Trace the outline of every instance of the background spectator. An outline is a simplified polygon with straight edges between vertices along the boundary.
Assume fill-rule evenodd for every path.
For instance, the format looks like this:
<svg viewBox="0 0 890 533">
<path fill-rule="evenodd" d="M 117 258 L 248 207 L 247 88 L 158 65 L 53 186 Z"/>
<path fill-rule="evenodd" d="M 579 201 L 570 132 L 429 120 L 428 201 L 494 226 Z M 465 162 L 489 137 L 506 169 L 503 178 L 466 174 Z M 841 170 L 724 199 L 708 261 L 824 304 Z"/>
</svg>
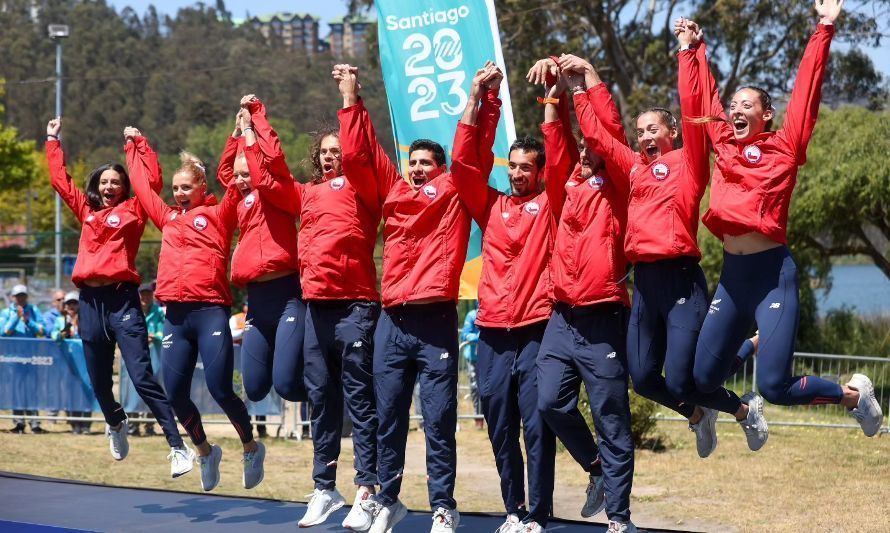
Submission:
<svg viewBox="0 0 890 533">
<path fill-rule="evenodd" d="M 80 339 L 78 321 L 79 323 L 79 294 L 73 291 L 63 295 L 63 305 L 61 315 L 57 317 L 55 322 L 51 331 L 51 338 L 58 341 L 62 341 L 72 339 Z M 73 434 L 90 434 L 91 423 L 83 421 L 69 421 Z M 91 417 L 91 412 L 69 411 L 68 414 L 72 417 Z"/>
<path fill-rule="evenodd" d="M 28 302 L 28 290 L 26 286 L 20 284 L 14 286 L 11 292 L 12 301 L 7 308 L 0 312 L 0 334 L 5 337 L 30 338 L 42 337 L 46 333 L 42 315 L 36 307 Z M 15 418 L 13 432 L 18 433 L 25 433 L 25 418 Z M 29 419 L 29 424 L 33 433 L 38 434 L 47 433 L 40 426 L 39 420 Z M 13 410 L 13 415 L 26 416 L 35 416 L 39 413 L 35 410 Z"/>
<path fill-rule="evenodd" d="M 474 407 L 474 412 L 477 416 L 482 414 L 481 403 L 481 398 L 477 376 L 476 367 L 476 351 L 479 334 L 479 330 L 475 323 L 478 307 L 472 309 L 467 313 L 461 333 L 460 338 L 461 342 L 470 342 L 462 349 L 462 354 L 467 363 L 467 372 L 470 390 L 469 395 Z M 476 428 L 482 428 L 485 421 L 481 418 L 476 418 L 475 422 Z"/>
</svg>

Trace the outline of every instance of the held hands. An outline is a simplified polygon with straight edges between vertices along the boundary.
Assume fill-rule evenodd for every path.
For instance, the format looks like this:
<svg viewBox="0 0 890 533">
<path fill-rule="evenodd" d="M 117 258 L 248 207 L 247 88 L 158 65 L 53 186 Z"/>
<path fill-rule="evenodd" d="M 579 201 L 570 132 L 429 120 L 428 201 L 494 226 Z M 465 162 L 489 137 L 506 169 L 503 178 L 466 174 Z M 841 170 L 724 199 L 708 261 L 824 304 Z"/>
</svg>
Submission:
<svg viewBox="0 0 890 533">
<path fill-rule="evenodd" d="M 252 120 L 250 112 L 246 108 L 242 108 L 236 116 L 236 131 L 243 132 L 249 129 L 252 129 Z"/>
<path fill-rule="evenodd" d="M 339 92 L 343 98 L 344 108 L 354 105 L 358 100 L 358 94 L 361 88 L 358 78 L 358 68 L 347 64 L 338 64 L 333 67 L 332 74 L 332 78 L 337 82 Z"/>
<path fill-rule="evenodd" d="M 559 67 L 556 62 L 549 58 L 543 58 L 545 59 L 538 60 L 530 69 L 526 76 L 528 82 L 534 85 L 544 85 L 548 76 L 559 76 Z"/>
<path fill-rule="evenodd" d="M 257 101 L 258 100 L 255 94 L 250 94 L 243 96 L 240 101 L 240 107 L 245 108 L 247 108 L 249 104 Z"/>
<path fill-rule="evenodd" d="M 820 18 L 819 24 L 828 25 L 833 24 L 840 14 L 843 8 L 844 0 L 815 0 L 815 9 Z"/>
<path fill-rule="evenodd" d="M 48 137 L 52 137 L 58 139 L 61 129 L 61 117 L 57 117 L 50 120 L 47 125 L 46 133 Z"/>
<path fill-rule="evenodd" d="M 567 83 L 574 93 L 587 87 L 586 79 L 589 74 L 591 78 L 591 81 L 598 80 L 594 67 L 587 61 L 577 56 L 570 54 L 561 54 L 559 61 L 559 67 L 566 79 Z"/>
<path fill-rule="evenodd" d="M 123 134 L 126 142 L 132 142 L 137 137 L 142 136 L 141 132 L 137 128 L 130 126 L 124 127 Z"/>
<path fill-rule="evenodd" d="M 500 85 L 504 76 L 501 70 L 493 62 L 489 60 L 476 72 L 472 81 L 470 99 L 477 102 L 485 90 L 496 90 Z"/>
<path fill-rule="evenodd" d="M 684 17 L 680 17 L 675 21 L 674 28 L 674 33 L 678 40 L 682 48 L 685 48 L 697 46 L 703 39 L 703 31 L 697 23 Z"/>
</svg>

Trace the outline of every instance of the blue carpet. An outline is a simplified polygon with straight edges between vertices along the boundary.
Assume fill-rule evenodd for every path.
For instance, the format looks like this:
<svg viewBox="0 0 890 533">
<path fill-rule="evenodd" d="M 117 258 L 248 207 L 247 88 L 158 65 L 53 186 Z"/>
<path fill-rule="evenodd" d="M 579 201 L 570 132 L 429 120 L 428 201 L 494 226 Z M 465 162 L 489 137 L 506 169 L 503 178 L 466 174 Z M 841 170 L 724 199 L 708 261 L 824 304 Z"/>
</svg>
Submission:
<svg viewBox="0 0 890 533">
<path fill-rule="evenodd" d="M 0 532 L 57 533 L 66 531 L 153 532 L 175 533 L 182 532 L 296 532 L 296 522 L 304 513 L 305 504 L 293 502 L 97 485 L 19 474 L 0 472 Z M 459 531 L 469 533 L 486 533 L 494 531 L 503 521 L 502 514 L 462 513 Z M 604 533 L 606 528 L 602 525 L 553 519 L 546 531 L 557 533 Z M 394 533 L 428 532 L 431 522 L 430 511 L 413 511 L 394 529 Z M 327 524 L 304 530 L 308 532 L 343 531 L 340 525 L 348 510 L 348 505 L 331 516 Z"/>
</svg>

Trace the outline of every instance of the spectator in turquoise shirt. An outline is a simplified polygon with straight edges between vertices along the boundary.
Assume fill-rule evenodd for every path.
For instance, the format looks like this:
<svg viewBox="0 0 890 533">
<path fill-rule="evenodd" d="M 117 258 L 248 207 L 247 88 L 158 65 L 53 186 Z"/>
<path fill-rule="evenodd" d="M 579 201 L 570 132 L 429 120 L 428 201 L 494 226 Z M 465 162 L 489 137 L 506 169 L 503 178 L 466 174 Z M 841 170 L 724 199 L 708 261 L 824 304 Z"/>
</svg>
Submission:
<svg viewBox="0 0 890 533">
<path fill-rule="evenodd" d="M 11 294 L 13 300 L 6 309 L 0 311 L 0 334 L 5 337 L 32 338 L 44 336 L 45 330 L 42 316 L 36 306 L 28 303 L 28 290 L 26 286 L 20 284 L 13 287 Z M 13 410 L 13 414 L 23 418 L 14 418 L 15 427 L 11 430 L 15 433 L 25 433 L 25 423 L 24 416 L 35 416 L 39 413 L 35 410 Z M 40 425 L 40 420 L 28 419 L 33 434 L 47 433 Z"/>
</svg>

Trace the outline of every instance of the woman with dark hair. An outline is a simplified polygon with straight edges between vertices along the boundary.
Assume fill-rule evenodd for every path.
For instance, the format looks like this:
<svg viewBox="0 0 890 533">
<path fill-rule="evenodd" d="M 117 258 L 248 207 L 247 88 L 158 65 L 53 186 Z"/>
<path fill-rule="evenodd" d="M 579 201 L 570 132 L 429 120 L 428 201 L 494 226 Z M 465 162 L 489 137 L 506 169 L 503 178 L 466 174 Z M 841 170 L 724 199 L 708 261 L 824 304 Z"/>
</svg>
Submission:
<svg viewBox="0 0 890 533">
<path fill-rule="evenodd" d="M 136 197 L 151 220 L 163 232 L 159 259 L 156 296 L 167 304 L 162 359 L 164 382 L 177 417 L 196 447 L 201 471 L 201 484 L 204 491 L 213 490 L 219 483 L 222 448 L 208 442 L 198 409 L 190 398 L 192 377 L 200 354 L 208 391 L 235 427 L 243 446 L 243 486 L 250 490 L 264 479 L 265 446 L 253 439 L 253 430 L 246 406 L 233 390 L 234 352 L 228 321 L 232 297 L 226 273 L 231 241 L 237 221 L 237 204 L 241 195 L 236 185 L 231 185 L 218 205 L 213 195 L 207 193 L 206 171 L 202 162 L 187 152 L 180 153 L 182 164 L 173 175 L 172 186 L 176 207 L 168 206 L 150 184 L 159 178 L 160 170 L 147 142 L 127 144 L 127 160 Z"/>
<path fill-rule="evenodd" d="M 840 15 L 844 0 L 815 0 L 815 9 L 821 20 L 807 44 L 787 106 L 782 130 L 769 131 L 775 113 L 770 96 L 761 88 L 746 86 L 734 93 L 727 118 L 703 53 L 698 56 L 700 77 L 705 105 L 702 122 L 717 155 L 712 179 L 710 207 L 701 220 L 724 244 L 724 260 L 720 280 L 698 340 L 694 369 L 695 384 L 700 391 L 709 392 L 719 388 L 733 363 L 736 350 L 755 321 L 759 330 L 757 389 L 771 404 L 786 405 L 837 403 L 845 406 L 868 437 L 877 434 L 882 421 L 882 411 L 869 378 L 862 374 L 853 374 L 845 386 L 813 376 L 793 376 L 792 363 L 799 317 L 799 298 L 796 266 L 786 242 L 789 206 L 799 167 L 806 163 L 806 149 L 818 116 L 822 85 L 836 18 Z M 680 21 L 694 32 L 698 41 L 702 35 L 694 21 Z"/>
<path fill-rule="evenodd" d="M 145 319 L 141 309 L 138 291 L 140 276 L 135 267 L 135 259 L 147 218 L 145 211 L 134 198 L 130 198 L 130 182 L 124 167 L 118 164 L 104 164 L 91 173 L 85 193 L 78 189 L 67 172 L 60 140 L 61 117 L 48 122 L 46 150 L 52 185 L 83 225 L 72 281 L 80 288 L 79 325 L 88 370 L 96 397 L 105 418 L 112 457 L 117 460 L 123 460 L 128 452 L 126 413 L 114 397 L 112 376 L 115 344 L 119 347 L 125 365 L 138 393 L 158 420 L 170 446 L 171 476 L 176 478 L 190 471 L 193 466 L 194 453 L 180 437 L 171 406 L 152 372 Z M 125 135 L 127 146 L 139 144 L 145 146 L 147 163 L 157 169 L 157 157 L 136 128 L 126 128 Z M 159 191 L 162 183 L 159 168 L 150 186 Z"/>
</svg>

